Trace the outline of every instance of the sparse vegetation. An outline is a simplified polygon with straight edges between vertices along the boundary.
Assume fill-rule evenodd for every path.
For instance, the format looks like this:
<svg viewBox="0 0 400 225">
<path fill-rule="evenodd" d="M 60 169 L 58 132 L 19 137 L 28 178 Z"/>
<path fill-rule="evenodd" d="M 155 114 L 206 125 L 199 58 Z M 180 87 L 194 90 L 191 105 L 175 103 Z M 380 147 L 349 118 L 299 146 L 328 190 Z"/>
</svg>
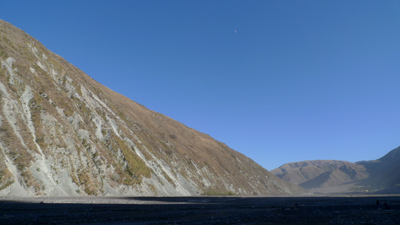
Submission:
<svg viewBox="0 0 400 225">
<path fill-rule="evenodd" d="M 16 51 L 18 50 L 16 46 L 15 48 L 15 46 L 12 41 L 11 41 L 5 36 L 1 36 L 1 41 L 3 41 L 7 46 L 11 48 L 15 51 Z"/>
<path fill-rule="evenodd" d="M 230 191 L 220 191 L 212 189 L 209 189 L 205 191 L 201 194 L 203 195 L 210 196 L 227 196 L 238 195 L 234 192 Z"/>
<path fill-rule="evenodd" d="M 149 178 L 151 177 L 151 168 L 147 167 L 143 160 L 135 153 L 133 149 L 129 148 L 120 138 L 114 135 L 113 134 L 113 139 L 115 142 L 117 147 L 121 150 L 124 155 L 125 160 L 127 161 L 128 165 L 125 171 L 129 176 L 124 180 L 124 184 L 142 183 L 141 182 L 141 177 L 143 176 Z"/>
<path fill-rule="evenodd" d="M 21 176 L 23 177 L 25 184 L 29 187 L 35 188 L 34 189 L 37 194 L 39 194 L 41 190 L 41 186 L 37 180 L 33 177 L 32 173 L 28 170 L 24 170 L 23 172 L 22 170 Z"/>
<path fill-rule="evenodd" d="M 27 151 L 26 147 L 22 146 L 21 142 L 17 136 L 15 134 L 7 121 L 3 121 L 0 131 L 0 140 L 1 140 L 4 147 L 8 150 L 7 153 L 9 158 L 13 161 L 16 166 L 18 170 L 23 171 L 30 166 L 33 159 L 32 155 L 28 152 Z"/>
<path fill-rule="evenodd" d="M 0 190 L 2 190 L 6 188 L 11 185 L 14 181 L 14 180 L 10 171 L 6 168 L 5 169 L 5 165 L 1 165 L 2 169 L 0 169 Z"/>
<path fill-rule="evenodd" d="M 149 186 L 151 191 L 156 195 L 157 195 L 157 190 L 155 186 L 151 184 L 148 184 L 148 186 Z"/>
<path fill-rule="evenodd" d="M 167 181 L 173 185 L 175 188 L 176 186 L 176 184 L 175 183 L 169 175 L 163 170 L 162 171 L 163 176 L 167 179 Z"/>
<path fill-rule="evenodd" d="M 15 182 L 13 181 L 15 180 L 9 180 L 7 181 L 6 182 L 6 183 L 0 186 L 0 191 L 8 187 Z"/>
<path fill-rule="evenodd" d="M 1 50 L 0 48 L 0 58 L 4 59 L 4 60 L 8 58 L 9 57 L 7 53 L 1 48 L 1 47 L 0 45 Z"/>
<path fill-rule="evenodd" d="M 92 182 L 92 180 L 87 171 L 84 170 L 79 173 L 78 174 L 79 183 L 78 187 L 79 186 L 83 185 L 84 187 L 84 191 L 89 195 L 97 195 L 98 193 L 98 189 L 96 184 Z"/>
</svg>

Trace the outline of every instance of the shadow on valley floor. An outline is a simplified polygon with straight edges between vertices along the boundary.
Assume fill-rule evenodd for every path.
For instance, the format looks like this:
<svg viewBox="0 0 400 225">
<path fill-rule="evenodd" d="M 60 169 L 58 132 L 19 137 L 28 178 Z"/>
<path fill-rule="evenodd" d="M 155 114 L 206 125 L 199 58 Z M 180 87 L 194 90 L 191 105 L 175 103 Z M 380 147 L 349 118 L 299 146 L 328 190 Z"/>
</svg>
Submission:
<svg viewBox="0 0 400 225">
<path fill-rule="evenodd" d="M 262 224 L 400 224 L 400 196 L 364 196 L 362 197 L 123 197 L 119 198 L 113 197 L 48 198 L 42 197 L 34 198 L 0 199 L 0 224 L 161 224 Z"/>
</svg>

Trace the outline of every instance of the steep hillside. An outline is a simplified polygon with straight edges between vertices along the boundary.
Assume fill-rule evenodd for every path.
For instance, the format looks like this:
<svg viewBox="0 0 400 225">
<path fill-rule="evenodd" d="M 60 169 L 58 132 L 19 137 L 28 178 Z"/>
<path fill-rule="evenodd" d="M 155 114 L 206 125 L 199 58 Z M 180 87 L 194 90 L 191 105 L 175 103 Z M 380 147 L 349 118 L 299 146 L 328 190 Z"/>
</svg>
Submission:
<svg viewBox="0 0 400 225">
<path fill-rule="evenodd" d="M 344 161 L 330 160 L 320 160 L 289 163 L 271 171 L 271 173 L 284 180 L 300 186 L 307 189 L 312 189 L 322 191 L 336 192 L 339 191 L 366 191 L 388 189 L 385 193 L 390 192 L 397 191 L 400 184 L 400 146 L 379 159 L 370 161 L 364 161 L 353 163 Z"/>
<path fill-rule="evenodd" d="M 103 86 L 63 59 L 48 50 L 36 40 L 14 26 L 0 20 L 0 195 L 56 195 L 60 196 L 83 195 L 196 195 L 204 193 L 273 194 L 289 194 L 301 191 L 297 186 L 281 181 L 250 159 L 207 135 L 190 128 L 168 117 L 153 111 Z"/>
</svg>

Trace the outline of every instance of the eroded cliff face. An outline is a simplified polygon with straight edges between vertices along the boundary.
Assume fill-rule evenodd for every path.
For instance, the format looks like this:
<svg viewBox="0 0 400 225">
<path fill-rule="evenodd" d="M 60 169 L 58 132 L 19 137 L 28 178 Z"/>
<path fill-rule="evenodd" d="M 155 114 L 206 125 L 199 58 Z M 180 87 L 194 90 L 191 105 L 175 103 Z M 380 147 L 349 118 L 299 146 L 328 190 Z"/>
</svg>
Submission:
<svg viewBox="0 0 400 225">
<path fill-rule="evenodd" d="M 78 195 L 196 195 L 209 192 L 247 194 L 289 194 L 301 191 L 297 186 L 289 184 L 277 178 L 250 159 L 208 136 L 163 115 L 150 110 L 106 88 L 63 59 L 48 50 L 36 40 L 17 28 L 0 19 L 0 195 L 32 196 L 37 195 L 69 196 Z"/>
</svg>

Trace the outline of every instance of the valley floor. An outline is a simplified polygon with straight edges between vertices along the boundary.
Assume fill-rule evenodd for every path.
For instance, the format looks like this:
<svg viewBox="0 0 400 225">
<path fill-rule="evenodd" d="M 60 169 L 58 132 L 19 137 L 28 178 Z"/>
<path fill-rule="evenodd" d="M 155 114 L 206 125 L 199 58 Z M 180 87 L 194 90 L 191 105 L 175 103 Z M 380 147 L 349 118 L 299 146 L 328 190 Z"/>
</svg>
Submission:
<svg viewBox="0 0 400 225">
<path fill-rule="evenodd" d="M 22 198 L 0 197 L 0 224 L 272 224 L 400 224 L 400 196 L 340 196 L 330 197 L 322 196 L 316 197 L 312 196 L 306 197 L 118 197 L 78 197 L 64 198 L 60 197 L 52 198 L 48 197 Z M 376 201 L 379 200 L 379 208 Z"/>
</svg>

